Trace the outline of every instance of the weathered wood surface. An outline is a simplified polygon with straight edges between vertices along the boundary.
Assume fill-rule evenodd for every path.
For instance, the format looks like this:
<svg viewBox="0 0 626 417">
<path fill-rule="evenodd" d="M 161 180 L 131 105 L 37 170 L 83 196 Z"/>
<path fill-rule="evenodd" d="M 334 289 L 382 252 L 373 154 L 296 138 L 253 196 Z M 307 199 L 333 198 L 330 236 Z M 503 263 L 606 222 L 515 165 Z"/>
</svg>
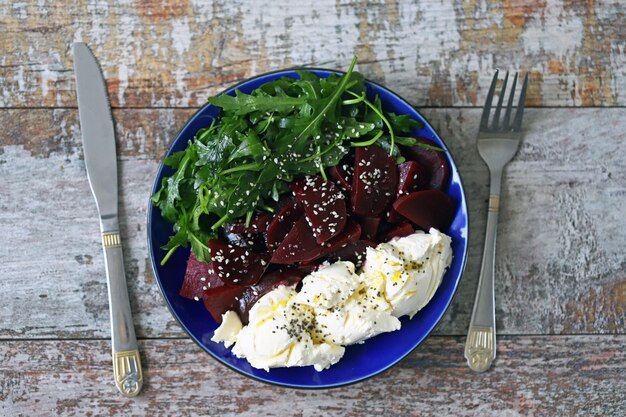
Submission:
<svg viewBox="0 0 626 417">
<path fill-rule="evenodd" d="M 311 65 L 345 69 L 355 53 L 360 59 L 359 71 L 401 93 L 418 106 L 481 106 L 494 68 L 529 71 L 532 81 L 528 99 L 532 106 L 603 106 L 626 105 L 626 4 L 618 0 L 596 1 L 533 1 L 510 0 L 501 2 L 431 0 L 390 2 L 321 0 L 309 3 L 281 0 L 204 2 L 195 0 L 77 1 L 71 3 L 0 0 L 0 107 L 64 107 L 76 105 L 71 52 L 72 41 L 89 42 L 102 64 L 114 106 L 155 107 L 197 106 L 226 85 L 249 76 L 290 66 Z"/>
<path fill-rule="evenodd" d="M 626 336 L 523 336 L 499 338 L 497 359 L 493 370 L 485 374 L 477 374 L 468 369 L 462 357 L 464 339 L 459 337 L 431 337 L 418 349 L 392 369 L 365 382 L 344 388 L 318 391 L 295 390 L 276 387 L 254 381 L 228 370 L 212 359 L 189 340 L 147 340 L 140 343 L 145 374 L 143 395 L 134 399 L 125 399 L 118 395 L 112 382 L 109 341 L 60 341 L 0 342 L 0 413 L 7 416 L 56 415 L 61 417 L 82 415 L 279 416 L 478 416 L 482 417 L 523 416 L 622 416 L 626 414 L 626 379 L 622 376 L 626 363 Z"/>
<path fill-rule="evenodd" d="M 508 167 L 504 181 L 499 234 L 496 291 L 499 334 L 531 334 L 626 333 L 626 220 L 620 207 L 626 207 L 626 108 L 597 109 L 530 109 L 524 118 L 528 129 L 518 155 Z M 109 336 L 107 295 L 96 210 L 85 175 L 76 109 L 0 110 L 0 124 L 5 132 L 0 138 L 0 226 L 3 290 L 0 294 L 0 338 L 78 338 Z M 184 336 L 164 305 L 150 268 L 146 244 L 146 211 L 149 193 L 159 160 L 171 139 L 194 110 L 152 109 L 114 110 L 120 157 L 121 217 L 131 301 L 139 335 L 146 337 Z M 436 333 L 460 335 L 466 332 L 476 285 L 484 232 L 488 193 L 487 170 L 474 148 L 479 109 L 426 109 L 424 113 L 446 141 L 458 163 L 468 195 L 471 221 L 469 262 L 459 291 Z"/>
</svg>

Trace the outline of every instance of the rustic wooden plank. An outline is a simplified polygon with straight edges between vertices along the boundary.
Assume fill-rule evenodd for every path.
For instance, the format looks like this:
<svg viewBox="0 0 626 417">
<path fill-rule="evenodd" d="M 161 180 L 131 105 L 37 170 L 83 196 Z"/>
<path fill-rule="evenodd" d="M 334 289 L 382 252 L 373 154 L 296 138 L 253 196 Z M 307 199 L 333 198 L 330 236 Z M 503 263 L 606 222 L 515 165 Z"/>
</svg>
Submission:
<svg viewBox="0 0 626 417">
<path fill-rule="evenodd" d="M 60 416 L 84 415 L 87 409 L 91 415 L 125 415 L 296 416 L 336 415 L 341 416 L 433 416 L 437 415 L 498 416 L 617 416 L 626 414 L 626 381 L 622 375 L 626 365 L 625 336 L 539 336 L 502 337 L 498 345 L 498 356 L 493 368 L 485 374 L 477 374 L 468 369 L 463 358 L 463 337 L 433 337 L 390 371 L 364 382 L 344 388 L 317 391 L 295 390 L 272 386 L 251 380 L 223 367 L 189 340 L 145 340 L 140 343 L 145 380 L 143 393 L 135 399 L 125 399 L 118 394 L 112 382 L 109 341 L 21 341 L 0 343 L 0 409 L 3 415 L 19 415 L 54 414 Z"/>
<path fill-rule="evenodd" d="M 623 145 L 626 131 L 626 109 L 529 109 L 525 119 L 528 130 L 520 151 L 507 170 L 504 184 L 499 235 L 496 291 L 499 334 L 585 333 L 626 333 L 626 260 L 623 249 L 626 238 L 626 220 L 618 208 L 626 205 L 626 151 Z M 0 139 L 0 233 L 7 244 L 0 245 L 4 291 L 0 292 L 0 316 L 12 319 L 0 322 L 0 338 L 107 337 L 109 332 L 106 290 L 96 211 L 84 172 L 76 110 L 0 110 L 0 123 L 6 133 Z M 140 336 L 158 337 L 183 335 L 165 307 L 150 269 L 146 246 L 145 218 L 148 196 L 158 160 L 172 137 L 193 110 L 115 110 L 120 154 L 121 218 L 132 307 Z M 477 281 L 487 203 L 487 171 L 474 148 L 479 109 L 428 109 L 423 111 L 445 140 L 458 162 L 468 195 L 471 221 L 469 262 L 457 296 L 437 330 L 439 334 L 465 334 Z"/>
<path fill-rule="evenodd" d="M 390 2 L 320 0 L 314 3 L 268 0 L 256 1 L 173 1 L 97 2 L 82 0 L 72 3 L 71 14 L 62 2 L 45 2 L 0 0 L 0 107 L 76 106 L 70 44 L 74 41 L 88 42 L 100 58 L 114 105 L 139 107 L 195 106 L 234 81 L 271 70 L 303 64 L 345 69 L 354 54 L 361 58 L 360 72 L 401 92 L 417 106 L 480 106 L 495 68 L 529 71 L 532 82 L 528 103 L 546 106 L 625 106 L 626 100 L 626 29 L 623 23 L 626 5 L 618 0 L 595 2 L 558 1 L 529 3 L 517 0 L 502 2 L 452 2 L 439 0 Z"/>
</svg>

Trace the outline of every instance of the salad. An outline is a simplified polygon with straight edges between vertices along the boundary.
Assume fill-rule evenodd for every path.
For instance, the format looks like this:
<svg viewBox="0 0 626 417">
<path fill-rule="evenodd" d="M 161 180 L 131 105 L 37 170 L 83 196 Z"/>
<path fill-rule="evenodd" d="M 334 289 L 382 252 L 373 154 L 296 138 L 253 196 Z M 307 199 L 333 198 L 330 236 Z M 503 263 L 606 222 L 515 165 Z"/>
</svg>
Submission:
<svg viewBox="0 0 626 417">
<path fill-rule="evenodd" d="M 235 315 L 243 327 L 249 323 L 251 310 L 264 296 L 282 287 L 301 289 L 303 279 L 337 262 L 350 263 L 353 273 L 361 267 L 368 251 L 374 252 L 380 244 L 425 231 L 446 231 L 455 213 L 454 204 L 445 191 L 450 178 L 450 168 L 443 150 L 430 140 L 412 135 L 421 125 L 406 115 L 398 115 L 384 110 L 379 97 L 368 98 L 363 76 L 354 70 L 356 57 L 346 73 L 323 78 L 310 71 L 298 71 L 299 79 L 284 77 L 265 84 L 248 94 L 237 91 L 235 95 L 209 98 L 210 103 L 221 108 L 221 114 L 209 126 L 198 131 L 185 150 L 173 154 L 163 162 L 174 170 L 172 175 L 163 179 L 161 188 L 151 197 L 164 219 L 173 224 L 173 233 L 163 250 L 162 265 L 181 247 L 192 247 L 180 293 L 182 297 L 202 301 L 216 322 Z"/>
</svg>

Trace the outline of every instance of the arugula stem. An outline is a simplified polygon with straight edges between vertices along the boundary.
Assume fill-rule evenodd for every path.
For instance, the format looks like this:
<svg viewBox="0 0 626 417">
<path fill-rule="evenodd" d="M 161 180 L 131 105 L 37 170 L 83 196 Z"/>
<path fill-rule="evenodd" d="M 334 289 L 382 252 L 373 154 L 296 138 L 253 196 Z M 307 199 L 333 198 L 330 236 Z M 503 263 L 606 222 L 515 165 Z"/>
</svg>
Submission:
<svg viewBox="0 0 626 417">
<path fill-rule="evenodd" d="M 210 228 L 213 230 L 215 230 L 225 223 L 229 218 L 228 214 L 227 214 L 223 216 Z"/>
<path fill-rule="evenodd" d="M 271 213 L 274 213 L 275 211 L 273 208 L 263 204 L 259 204 L 258 207 L 263 210 L 267 211 Z"/>
<path fill-rule="evenodd" d="M 358 147 L 360 147 L 369 146 L 373 144 L 383 135 L 383 131 L 379 129 L 379 132 L 371 139 L 366 141 L 358 142 L 351 142 L 351 146 Z"/>
<path fill-rule="evenodd" d="M 342 101 L 343 106 L 344 105 L 350 105 L 357 104 L 361 102 L 365 99 L 365 93 L 358 98 L 345 100 Z"/>
<path fill-rule="evenodd" d="M 261 167 L 261 164 L 257 163 L 248 163 L 250 164 L 245 164 L 234 167 L 221 171 L 222 176 L 223 175 L 235 172 L 247 170 L 256 170 Z"/>
<path fill-rule="evenodd" d="M 362 102 L 372 109 L 383 121 L 387 127 L 389 131 L 391 140 L 391 145 L 389 155 L 393 155 L 394 148 L 395 144 L 395 137 L 393 129 L 390 123 L 383 113 L 376 108 L 369 100 L 363 98 Z M 349 90 L 345 91 L 356 98 L 362 97 L 357 94 Z"/>
<path fill-rule="evenodd" d="M 181 245 L 176 245 L 168 251 L 160 263 L 161 266 L 165 265 L 166 263 L 173 254 L 178 248 Z"/>
</svg>

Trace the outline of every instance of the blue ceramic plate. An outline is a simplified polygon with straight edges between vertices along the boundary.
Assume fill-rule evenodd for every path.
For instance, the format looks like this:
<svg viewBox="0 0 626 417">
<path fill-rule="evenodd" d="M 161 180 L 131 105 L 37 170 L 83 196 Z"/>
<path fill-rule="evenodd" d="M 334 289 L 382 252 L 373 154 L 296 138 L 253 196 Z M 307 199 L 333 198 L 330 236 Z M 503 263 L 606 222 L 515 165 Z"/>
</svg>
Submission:
<svg viewBox="0 0 626 417">
<path fill-rule="evenodd" d="M 149 204 L 148 213 L 148 237 L 151 260 L 155 275 L 163 295 L 173 315 L 195 342 L 221 363 L 242 374 L 261 381 L 294 388 L 326 388 L 342 386 L 369 378 L 391 367 L 405 357 L 425 339 L 439 321 L 450 304 L 463 272 L 467 255 L 468 237 L 468 218 L 465 194 L 457 168 L 448 151 L 447 154 L 452 170 L 448 193 L 454 201 L 456 209 L 455 219 L 447 232 L 452 238 L 453 261 L 434 297 L 426 307 L 410 320 L 406 317 L 401 319 L 402 327 L 399 331 L 379 335 L 359 345 L 349 346 L 340 362 L 321 372 L 317 372 L 311 367 L 273 369 L 268 372 L 254 368 L 244 359 L 237 358 L 224 346 L 210 340 L 217 325 L 201 302 L 190 301 L 178 295 L 184 276 L 189 250 L 179 249 L 163 267 L 159 264 L 165 252 L 159 248 L 166 244 L 172 232 L 172 225 L 163 220 L 158 209 Z M 377 93 L 380 97 L 384 108 L 397 114 L 407 114 L 422 123 L 424 127 L 413 133 L 432 139 L 445 149 L 445 145 L 426 120 L 407 102 L 396 94 L 378 84 L 366 81 L 368 99 L 372 100 Z M 187 143 L 200 128 L 208 127 L 219 112 L 219 108 L 208 104 L 203 107 L 187 122 L 168 150 L 166 156 L 184 149 Z M 233 96 L 235 88 L 248 93 L 265 83 L 284 76 L 299 78 L 295 70 L 284 70 L 256 76 L 224 91 Z M 163 177 L 171 175 L 173 171 L 161 163 L 151 192 L 157 192 Z M 334 71 L 318 69 L 309 69 L 320 76 L 326 77 Z"/>
</svg>

